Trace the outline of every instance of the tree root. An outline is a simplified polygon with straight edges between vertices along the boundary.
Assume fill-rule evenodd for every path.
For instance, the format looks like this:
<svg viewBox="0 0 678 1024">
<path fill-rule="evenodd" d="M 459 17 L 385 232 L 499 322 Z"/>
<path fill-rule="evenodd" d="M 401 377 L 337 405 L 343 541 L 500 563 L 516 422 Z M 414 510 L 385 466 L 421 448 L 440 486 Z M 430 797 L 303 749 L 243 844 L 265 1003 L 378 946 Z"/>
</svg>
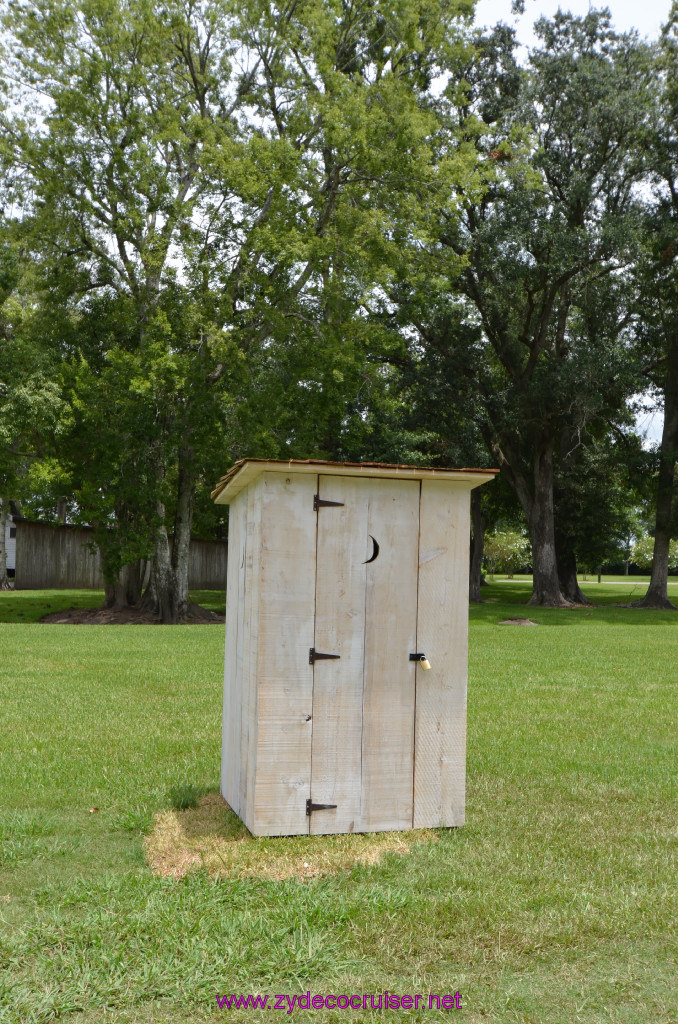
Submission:
<svg viewBox="0 0 678 1024">
<path fill-rule="evenodd" d="M 667 598 L 647 596 L 627 606 L 631 608 L 653 610 L 673 610 L 678 611 L 678 607 Z"/>
</svg>

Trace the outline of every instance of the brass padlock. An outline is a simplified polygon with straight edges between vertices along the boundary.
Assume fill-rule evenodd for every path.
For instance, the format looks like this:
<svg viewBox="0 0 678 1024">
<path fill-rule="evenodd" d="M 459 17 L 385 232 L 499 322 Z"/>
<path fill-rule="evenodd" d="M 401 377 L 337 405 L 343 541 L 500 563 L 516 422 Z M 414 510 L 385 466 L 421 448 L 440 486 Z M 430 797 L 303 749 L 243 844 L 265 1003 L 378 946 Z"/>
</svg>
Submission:
<svg viewBox="0 0 678 1024">
<path fill-rule="evenodd" d="M 421 666 L 424 670 L 430 670 L 431 666 L 429 660 L 425 657 L 423 657 L 420 662 Z"/>
</svg>

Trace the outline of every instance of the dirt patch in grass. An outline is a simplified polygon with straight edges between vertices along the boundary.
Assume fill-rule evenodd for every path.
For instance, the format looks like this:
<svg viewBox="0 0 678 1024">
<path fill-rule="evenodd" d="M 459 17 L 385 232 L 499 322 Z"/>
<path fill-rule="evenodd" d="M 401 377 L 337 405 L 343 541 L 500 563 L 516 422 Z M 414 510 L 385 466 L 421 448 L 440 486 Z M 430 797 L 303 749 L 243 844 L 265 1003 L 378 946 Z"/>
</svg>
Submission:
<svg viewBox="0 0 678 1024">
<path fill-rule="evenodd" d="M 280 880 L 294 877 L 304 879 L 326 875 L 351 868 L 355 864 L 377 864 L 386 853 L 407 853 L 415 843 L 438 841 L 434 831 L 426 830 L 321 836 L 253 837 L 219 794 L 210 794 L 200 799 L 197 807 L 184 810 L 169 810 L 155 815 L 153 830 L 145 840 L 145 853 L 153 872 L 158 875 L 181 878 L 191 871 L 202 868 L 216 875 L 235 875 Z"/>
<path fill-rule="evenodd" d="M 101 625 L 110 624 L 117 625 L 138 624 L 142 625 L 159 624 L 159 619 L 149 612 L 133 607 L 118 610 L 105 608 L 88 609 L 78 608 L 68 609 L 47 614 L 40 619 L 40 623 L 57 624 Z M 197 605 L 192 604 L 185 624 L 225 623 L 225 615 L 221 615 Z"/>
<path fill-rule="evenodd" d="M 533 626 L 539 625 L 537 623 L 527 618 L 515 617 L 502 620 L 497 624 L 504 625 Z"/>
</svg>

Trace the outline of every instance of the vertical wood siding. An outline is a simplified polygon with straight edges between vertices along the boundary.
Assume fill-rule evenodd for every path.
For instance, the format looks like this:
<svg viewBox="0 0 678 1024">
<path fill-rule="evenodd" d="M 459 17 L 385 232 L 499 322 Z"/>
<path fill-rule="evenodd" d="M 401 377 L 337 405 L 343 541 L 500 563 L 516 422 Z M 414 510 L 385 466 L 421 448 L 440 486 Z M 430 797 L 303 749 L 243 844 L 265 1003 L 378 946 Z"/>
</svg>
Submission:
<svg viewBox="0 0 678 1024">
<path fill-rule="evenodd" d="M 226 589 L 226 602 L 229 609 L 243 609 L 242 614 L 227 614 L 226 629 L 222 740 L 221 791 L 223 797 L 236 813 L 244 818 L 244 803 L 240 795 L 241 770 L 242 704 L 242 623 L 244 615 L 244 603 L 242 599 L 241 586 L 244 582 L 244 557 L 247 499 L 245 491 L 234 500 L 229 513 L 229 536 L 231 556 L 228 562 Z"/>
<path fill-rule="evenodd" d="M 460 825 L 464 822 L 465 802 L 466 710 L 468 612 L 469 522 L 470 495 L 467 489 L 455 488 L 436 480 L 423 480 L 421 492 L 417 645 L 430 661 L 429 672 L 417 666 L 416 697 L 414 793 L 414 828 Z"/>
<path fill-rule="evenodd" d="M 315 602 L 316 549 L 316 514 L 313 509 L 313 498 L 317 485 L 317 477 L 301 474 L 268 472 L 260 477 L 261 491 L 254 503 L 261 515 L 261 557 L 256 591 L 252 592 L 253 607 L 258 606 L 256 678 L 250 682 L 251 690 L 256 687 L 258 710 L 253 824 L 246 823 L 256 835 L 295 834 L 307 832 L 306 801 L 310 793 L 313 670 L 308 655 L 312 645 Z"/>
</svg>

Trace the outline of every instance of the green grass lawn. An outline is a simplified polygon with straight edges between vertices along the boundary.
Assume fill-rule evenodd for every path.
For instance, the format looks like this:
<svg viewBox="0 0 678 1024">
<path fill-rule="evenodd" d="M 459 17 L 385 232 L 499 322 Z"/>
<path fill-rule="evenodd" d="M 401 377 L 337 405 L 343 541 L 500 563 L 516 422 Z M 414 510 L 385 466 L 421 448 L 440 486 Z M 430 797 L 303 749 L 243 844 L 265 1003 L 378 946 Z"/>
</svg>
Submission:
<svg viewBox="0 0 678 1024">
<path fill-rule="evenodd" d="M 40 618 L 48 614 L 73 608 L 93 608 L 100 607 L 104 598 L 104 590 L 20 590 L 14 591 L 0 592 L 0 624 L 37 622 Z"/>
<path fill-rule="evenodd" d="M 614 575 L 603 574 L 601 581 L 601 585 L 616 584 L 622 584 L 632 588 L 637 587 L 641 588 L 643 593 L 650 581 L 650 575 Z M 578 580 L 586 586 L 598 587 L 596 572 L 584 574 L 578 573 Z M 512 579 L 514 581 L 532 583 L 532 575 L 516 574 Z M 669 588 L 678 586 L 678 576 L 669 576 L 668 581 Z M 496 574 L 494 581 L 499 582 L 509 580 L 505 574 Z"/>
<path fill-rule="evenodd" d="M 0 593 L 0 1022 L 54 1021 L 191 1024 L 207 1020 L 264 1020 L 292 1016 L 296 1021 L 458 1020 L 542 1024 L 669 1024 L 678 1020 L 675 945 L 677 902 L 676 684 L 678 677 L 678 613 L 637 611 L 615 606 L 628 600 L 635 578 L 617 585 L 583 584 L 601 607 L 569 610 L 522 609 L 529 590 L 524 581 L 498 582 L 486 589 L 487 602 L 471 609 L 467 824 L 384 860 L 308 881 L 190 875 L 181 881 L 154 877 L 144 862 L 142 842 L 155 812 L 171 806 L 173 790 L 191 786 L 202 792 L 218 789 L 224 630 L 218 626 L 45 626 L 34 621 L 48 610 L 99 603 L 101 594 L 34 592 Z M 385 989 L 400 994 L 461 992 L 462 1010 L 343 1011 L 331 1010 L 218 1010 L 217 993 L 380 993 Z M 525 613 L 540 627 L 498 626 L 500 619 Z M 223 594 L 201 594 L 200 603 L 223 609 Z"/>
<path fill-rule="evenodd" d="M 17 622 L 21 623 L 36 622 L 48 614 L 75 608 L 91 609 L 101 607 L 104 599 L 104 590 L 35 590 L 0 592 L 0 624 Z M 225 592 L 197 590 L 191 592 L 190 596 L 193 601 L 212 611 L 223 614 L 225 610 Z"/>
<path fill-rule="evenodd" d="M 581 589 L 595 605 L 629 604 L 637 601 L 646 594 L 650 576 L 603 576 L 601 584 L 597 584 L 597 577 L 590 575 L 585 578 L 581 573 L 578 577 Z M 532 588 L 532 576 L 518 575 L 511 579 L 498 574 L 494 580 L 487 580 L 491 585 L 500 586 L 501 600 L 526 602 L 529 598 Z M 678 606 L 678 577 L 670 577 L 668 588 L 669 598 Z M 510 594 L 504 589 L 508 586 L 512 588 Z"/>
</svg>

